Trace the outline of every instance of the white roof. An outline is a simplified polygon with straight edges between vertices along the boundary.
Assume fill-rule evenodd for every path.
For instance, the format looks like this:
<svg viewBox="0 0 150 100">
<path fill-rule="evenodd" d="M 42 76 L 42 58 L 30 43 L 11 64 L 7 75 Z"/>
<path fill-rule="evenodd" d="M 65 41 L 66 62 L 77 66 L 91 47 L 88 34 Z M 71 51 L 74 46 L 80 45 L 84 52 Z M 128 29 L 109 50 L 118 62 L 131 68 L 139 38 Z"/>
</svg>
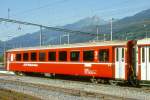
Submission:
<svg viewBox="0 0 150 100">
<path fill-rule="evenodd" d="M 138 45 L 145 44 L 150 44 L 150 38 L 143 38 L 145 39 L 138 40 L 137 43 Z"/>
<path fill-rule="evenodd" d="M 18 48 L 7 50 L 8 52 L 11 51 L 20 51 L 35 50 L 40 50 L 38 49 L 42 50 L 43 48 L 43 50 L 48 49 L 52 49 L 67 48 L 71 48 L 84 47 L 88 47 L 103 46 L 110 46 L 117 45 L 115 46 L 120 45 L 126 45 L 127 41 L 101 41 L 95 42 L 97 41 L 91 41 L 93 42 L 80 43 L 68 44 L 54 45 L 40 46 L 36 47 L 32 47 Z"/>
</svg>

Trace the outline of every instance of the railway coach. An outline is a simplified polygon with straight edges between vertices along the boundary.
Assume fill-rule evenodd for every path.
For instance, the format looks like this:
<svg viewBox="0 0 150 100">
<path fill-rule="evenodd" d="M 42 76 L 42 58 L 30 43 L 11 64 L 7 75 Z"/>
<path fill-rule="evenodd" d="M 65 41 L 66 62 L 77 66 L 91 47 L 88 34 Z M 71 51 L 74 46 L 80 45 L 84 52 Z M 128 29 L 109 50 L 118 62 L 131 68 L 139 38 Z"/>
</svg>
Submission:
<svg viewBox="0 0 150 100">
<path fill-rule="evenodd" d="M 136 54 L 132 51 L 136 51 L 135 50 L 136 41 L 105 41 L 103 42 L 93 42 L 83 43 L 69 44 L 63 45 L 43 46 L 39 47 L 19 48 L 13 49 L 6 51 L 5 58 L 6 56 L 6 69 L 9 71 L 13 71 L 17 73 L 34 73 L 32 72 L 47 74 L 54 74 L 71 75 L 86 76 L 91 77 L 94 82 L 98 82 L 96 81 L 102 82 L 107 81 L 113 84 L 117 82 L 122 82 L 126 81 L 126 82 L 134 80 L 137 76 L 140 79 L 144 77 L 145 79 L 145 76 L 140 77 L 135 75 L 141 75 L 138 73 L 144 71 L 140 69 L 144 64 L 144 63 L 140 64 L 142 65 L 137 71 L 137 65 L 135 60 L 133 60 L 133 59 Z M 138 44 L 139 48 L 143 45 Z M 147 51 L 147 47 L 143 49 Z M 140 51 L 143 52 L 145 51 Z M 145 60 L 146 62 L 146 57 Z"/>
<path fill-rule="evenodd" d="M 135 67 L 136 65 L 136 71 L 137 81 L 138 79 L 141 83 L 146 82 L 144 83 L 149 82 L 150 82 L 150 38 L 146 38 L 146 39 L 139 40 L 138 39 L 137 44 L 134 48 L 136 53 L 135 57 L 137 58 L 132 58 L 135 60 L 136 64 Z"/>
</svg>

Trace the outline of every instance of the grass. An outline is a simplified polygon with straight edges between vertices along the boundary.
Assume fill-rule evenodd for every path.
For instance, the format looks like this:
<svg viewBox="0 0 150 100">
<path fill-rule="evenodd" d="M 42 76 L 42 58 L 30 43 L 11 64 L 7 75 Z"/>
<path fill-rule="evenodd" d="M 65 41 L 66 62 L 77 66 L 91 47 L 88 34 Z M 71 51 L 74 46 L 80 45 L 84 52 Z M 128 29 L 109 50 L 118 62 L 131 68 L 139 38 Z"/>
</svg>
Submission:
<svg viewBox="0 0 150 100">
<path fill-rule="evenodd" d="M 0 100 L 41 100 L 41 99 L 28 95 L 22 93 L 16 92 L 10 90 L 0 89 Z"/>
</svg>

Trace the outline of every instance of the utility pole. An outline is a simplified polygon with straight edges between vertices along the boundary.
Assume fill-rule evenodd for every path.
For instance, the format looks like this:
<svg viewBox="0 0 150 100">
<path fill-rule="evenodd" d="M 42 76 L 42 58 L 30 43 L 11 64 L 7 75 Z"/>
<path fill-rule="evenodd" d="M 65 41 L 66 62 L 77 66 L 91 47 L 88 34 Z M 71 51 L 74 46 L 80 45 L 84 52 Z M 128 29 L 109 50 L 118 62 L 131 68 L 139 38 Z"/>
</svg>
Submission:
<svg viewBox="0 0 150 100">
<path fill-rule="evenodd" d="M 69 42 L 70 38 L 69 33 L 67 34 L 68 38 L 68 45 L 70 41 Z"/>
<path fill-rule="evenodd" d="M 67 41 L 69 45 L 70 42 L 70 38 L 69 33 L 62 36 L 67 36 Z"/>
<path fill-rule="evenodd" d="M 128 40 L 128 36 L 127 38 L 128 33 L 126 32 L 125 31 L 126 39 L 127 40 Z"/>
<path fill-rule="evenodd" d="M 112 17 L 110 22 L 111 30 L 111 42 L 113 39 L 113 33 L 112 31 L 113 29 L 112 30 L 113 26 L 112 25 L 113 19 Z"/>
<path fill-rule="evenodd" d="M 96 26 L 97 30 L 97 35 L 96 39 L 98 42 L 99 39 L 98 34 L 99 36 L 99 32 L 98 25 Z"/>
<path fill-rule="evenodd" d="M 61 44 L 61 40 L 62 36 L 60 34 L 59 40 L 60 46 Z"/>
<path fill-rule="evenodd" d="M 8 7 L 8 19 L 10 19 L 10 9 Z"/>
<path fill-rule="evenodd" d="M 42 46 L 42 26 L 40 26 L 40 46 Z"/>
<path fill-rule="evenodd" d="M 144 29 L 145 27 L 144 31 L 145 29 L 145 38 L 149 37 L 147 35 L 146 24 L 144 24 Z"/>
<path fill-rule="evenodd" d="M 104 41 L 106 41 L 106 36 L 105 38 L 106 34 L 104 32 Z"/>
</svg>

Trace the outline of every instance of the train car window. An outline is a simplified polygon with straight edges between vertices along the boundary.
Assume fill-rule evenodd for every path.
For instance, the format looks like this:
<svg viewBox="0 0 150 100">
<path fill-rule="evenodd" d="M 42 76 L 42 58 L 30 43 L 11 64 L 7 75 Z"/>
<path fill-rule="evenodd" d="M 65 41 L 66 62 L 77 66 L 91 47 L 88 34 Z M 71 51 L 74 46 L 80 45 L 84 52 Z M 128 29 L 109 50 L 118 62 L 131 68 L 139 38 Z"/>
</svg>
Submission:
<svg viewBox="0 0 150 100">
<path fill-rule="evenodd" d="M 23 53 L 23 61 L 28 61 L 29 55 L 28 53 Z"/>
<path fill-rule="evenodd" d="M 86 61 L 94 61 L 94 51 L 83 51 L 83 60 Z"/>
<path fill-rule="evenodd" d="M 149 63 L 150 61 L 150 47 L 149 49 Z"/>
<path fill-rule="evenodd" d="M 80 52 L 78 51 L 74 51 L 70 52 L 70 60 L 73 61 L 79 61 L 80 59 Z"/>
<path fill-rule="evenodd" d="M 40 52 L 39 55 L 39 61 L 45 61 L 46 59 L 46 53 L 42 52 Z"/>
<path fill-rule="evenodd" d="M 102 62 L 109 62 L 109 49 L 103 49 L 99 50 L 99 61 Z"/>
<path fill-rule="evenodd" d="M 122 61 L 124 61 L 124 48 L 122 48 Z"/>
<path fill-rule="evenodd" d="M 21 61 L 21 54 L 16 54 L 16 61 Z"/>
<path fill-rule="evenodd" d="M 142 48 L 142 62 L 145 62 L 145 48 Z"/>
<path fill-rule="evenodd" d="M 34 52 L 32 52 L 31 55 L 31 61 L 36 61 L 37 59 L 37 54 Z"/>
<path fill-rule="evenodd" d="M 56 61 L 56 52 L 48 52 L 48 60 L 51 61 Z"/>
<path fill-rule="evenodd" d="M 118 48 L 116 50 L 116 61 L 120 61 L 119 60 Z"/>
<path fill-rule="evenodd" d="M 65 51 L 60 51 L 59 54 L 59 61 L 67 61 L 67 52 Z"/>
</svg>

